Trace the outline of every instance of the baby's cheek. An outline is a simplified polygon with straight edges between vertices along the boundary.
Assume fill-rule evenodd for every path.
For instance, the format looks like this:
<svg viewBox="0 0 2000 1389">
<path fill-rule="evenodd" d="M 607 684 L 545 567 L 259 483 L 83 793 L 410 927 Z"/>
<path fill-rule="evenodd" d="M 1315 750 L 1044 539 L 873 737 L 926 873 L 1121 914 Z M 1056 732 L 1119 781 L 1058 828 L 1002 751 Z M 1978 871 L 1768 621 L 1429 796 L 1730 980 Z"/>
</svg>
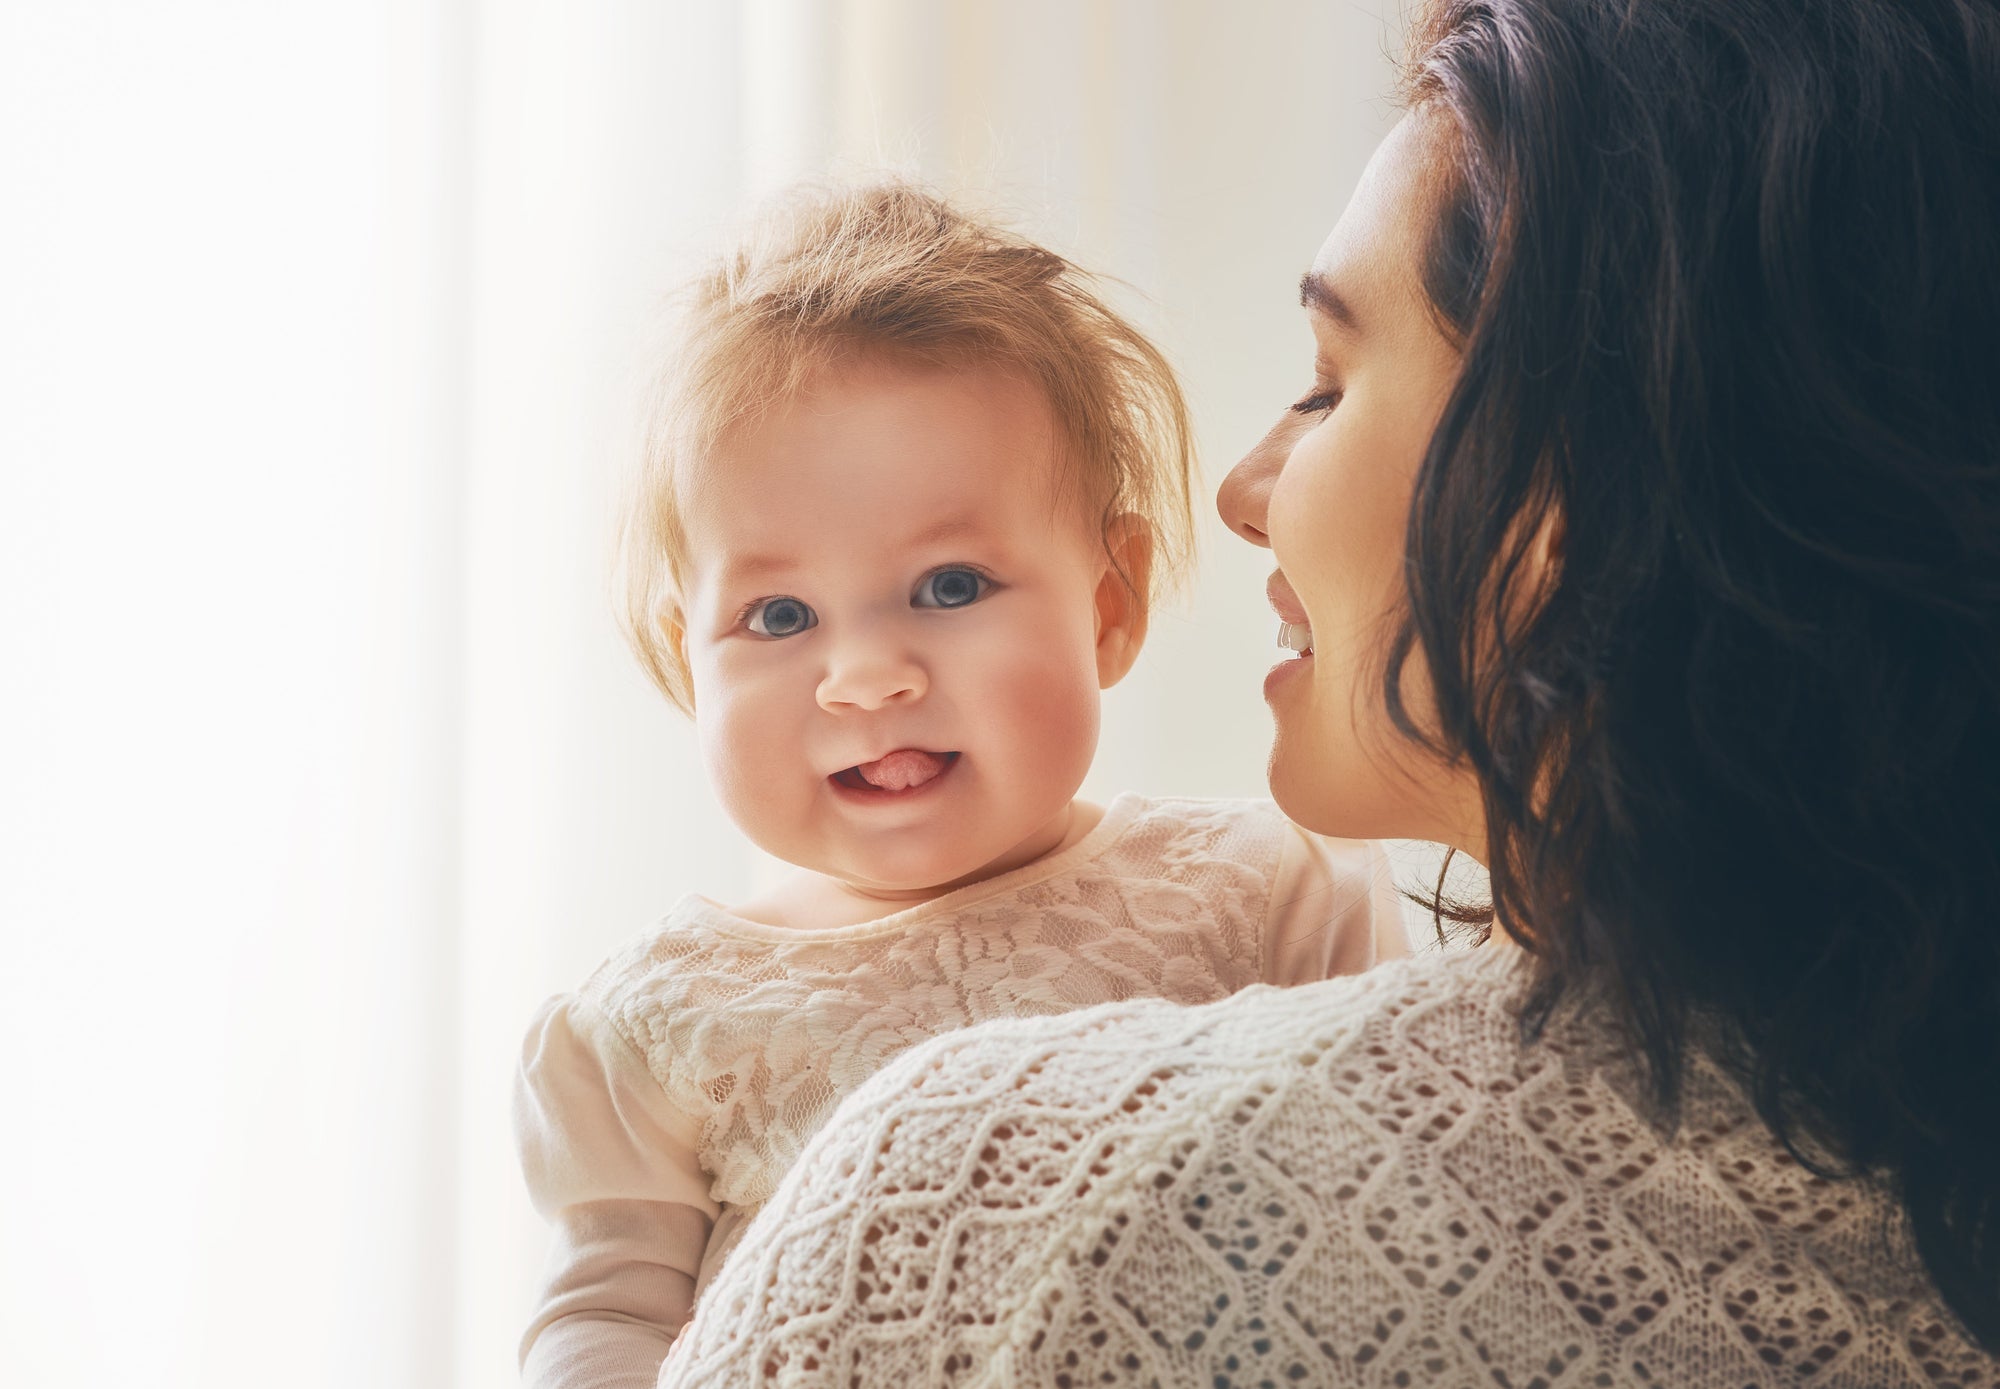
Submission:
<svg viewBox="0 0 2000 1389">
<path fill-rule="evenodd" d="M 730 816 L 755 838 L 775 827 L 772 822 L 783 817 L 785 798 L 793 789 L 803 757 L 792 720 L 759 698 L 755 682 L 719 680 L 709 682 L 706 701 L 697 703 L 696 723 L 699 741 L 710 779 Z"/>
<path fill-rule="evenodd" d="M 1095 751 L 1101 710 L 1094 666 L 1065 655 L 1061 658 L 1022 659 L 1007 663 L 996 682 L 1001 708 L 995 709 L 995 722 L 1009 731 L 1021 757 L 1041 765 L 1051 774 L 1075 775 L 1080 781 Z"/>
</svg>

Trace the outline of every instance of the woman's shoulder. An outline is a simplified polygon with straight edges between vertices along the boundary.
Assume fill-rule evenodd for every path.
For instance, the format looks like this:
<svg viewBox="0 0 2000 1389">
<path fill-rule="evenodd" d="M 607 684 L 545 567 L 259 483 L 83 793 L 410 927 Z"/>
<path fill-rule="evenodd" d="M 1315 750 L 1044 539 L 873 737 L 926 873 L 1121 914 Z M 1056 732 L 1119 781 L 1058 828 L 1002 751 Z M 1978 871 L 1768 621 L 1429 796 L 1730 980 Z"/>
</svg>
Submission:
<svg viewBox="0 0 2000 1389">
<path fill-rule="evenodd" d="M 869 1382 L 924 1378 L 939 1355 L 986 1367 L 990 1383 L 1154 1379 L 1161 1383 L 1348 1383 L 1401 1371 L 1420 1383 L 1531 1382 L 1560 1372 L 1581 1382 L 1768 1383 L 1813 1368 L 1819 1384 L 1922 1385 L 1924 1361 L 1987 1368 L 1951 1328 L 1889 1227 L 1894 1207 L 1870 1186 L 1819 1180 L 1787 1158 L 1719 1070 L 1700 1070 L 1678 1139 L 1648 1121 L 1614 1043 L 1588 1014 L 1564 1017 L 1526 1046 L 1516 1016 L 1526 961 L 1512 951 L 1431 952 L 1319 985 L 1253 989 L 1214 1005 L 1118 1004 L 1051 1018 L 1009 1020 L 939 1038 L 900 1057 L 843 1108 L 771 1203 L 767 1239 L 746 1242 L 687 1353 L 686 1368 L 720 1371 L 740 1352 L 767 1364 L 830 1354 Z M 830 1247 L 863 1229 L 869 1241 L 866 1278 Z M 933 1289 L 946 1282 L 977 1319 L 951 1320 Z M 818 1310 L 794 1343 L 786 1321 L 794 1302 Z"/>
<path fill-rule="evenodd" d="M 1216 1345 L 1249 1345 L 1261 1314 L 1235 1285 L 1296 1264 L 1302 1239 L 1326 1255 L 1312 1194 L 1346 1200 L 1384 1159 L 1360 1118 L 1394 1053 L 1398 1022 L 1476 990 L 1490 967 L 1465 955 L 1436 954 L 1290 990 L 1258 985 L 1216 1003 L 1190 1007 L 1142 999 L 1048 1017 L 1003 1019 L 935 1038 L 888 1063 L 813 1142 L 732 1261 L 674 1364 L 690 1384 L 731 1374 L 740 1355 L 774 1366 L 827 1351 L 869 1383 L 904 1375 L 926 1384 L 933 1348 L 973 1333 L 989 1339 L 948 1352 L 988 1366 L 1027 1353 L 1006 1328 L 1076 1296 L 1093 1296 L 1108 1275 L 1114 1300 L 1137 1292 L 1137 1324 L 1125 1312 L 1102 1368 L 1122 1380 L 1135 1362 L 1153 1371 Z M 983 1306 L 985 1334 L 940 1324 L 935 1285 L 950 1281 L 965 1306 Z M 870 1229 L 872 1274 L 858 1282 L 839 1272 L 841 1230 Z M 1033 1356 L 998 1372 L 997 1382 L 1056 1382 Z M 1127 1335 L 1147 1325 L 1172 1328 L 1176 1349 L 1133 1348 Z M 794 1297 L 824 1310 L 810 1326 L 786 1313 Z M 1168 1308 L 1144 1288 L 1205 1304 Z M 1315 1079 L 1349 1097 L 1327 1106 Z M 1306 1128 L 1270 1122 L 1287 1112 L 1307 1118 Z M 911 1335 L 880 1336 L 882 1316 Z M 1248 1133 L 1262 1136 L 1255 1157 L 1241 1149 Z M 1161 1383 L 1192 1382 L 1175 1368 Z"/>
<path fill-rule="evenodd" d="M 1430 1137 L 1460 1100 L 1455 1092 L 1504 1095 L 1518 1088 L 1534 1062 L 1521 1052 L 1513 1007 L 1519 984 L 1518 963 L 1505 952 L 1440 950 L 1385 963 L 1362 973 L 1294 987 L 1253 986 L 1215 1003 L 1189 1007 L 1152 999 L 1100 1006 L 1057 1017 L 1008 1020 L 935 1039 L 897 1063 L 902 1075 L 885 1079 L 885 1088 L 935 1097 L 953 1093 L 994 1103 L 1083 1112 L 1101 1106 L 1104 1095 L 1126 1096 L 1113 1128 L 1126 1160 L 1144 1165 L 1144 1153 L 1167 1154 L 1187 1139 L 1292 1101 L 1307 1118 L 1308 1148 L 1319 1155 Z"/>
</svg>

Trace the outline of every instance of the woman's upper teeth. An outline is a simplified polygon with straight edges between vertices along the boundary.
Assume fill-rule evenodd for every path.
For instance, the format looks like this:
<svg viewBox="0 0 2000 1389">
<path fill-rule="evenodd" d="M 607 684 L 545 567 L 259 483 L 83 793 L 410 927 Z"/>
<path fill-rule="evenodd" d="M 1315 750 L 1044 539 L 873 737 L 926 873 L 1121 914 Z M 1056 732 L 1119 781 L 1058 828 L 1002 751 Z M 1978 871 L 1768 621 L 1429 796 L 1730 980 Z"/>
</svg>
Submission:
<svg viewBox="0 0 2000 1389">
<path fill-rule="evenodd" d="M 1309 652 L 1312 648 L 1312 632 L 1309 624 L 1281 622 L 1278 631 L 1278 643 L 1281 647 L 1300 653 Z"/>
</svg>

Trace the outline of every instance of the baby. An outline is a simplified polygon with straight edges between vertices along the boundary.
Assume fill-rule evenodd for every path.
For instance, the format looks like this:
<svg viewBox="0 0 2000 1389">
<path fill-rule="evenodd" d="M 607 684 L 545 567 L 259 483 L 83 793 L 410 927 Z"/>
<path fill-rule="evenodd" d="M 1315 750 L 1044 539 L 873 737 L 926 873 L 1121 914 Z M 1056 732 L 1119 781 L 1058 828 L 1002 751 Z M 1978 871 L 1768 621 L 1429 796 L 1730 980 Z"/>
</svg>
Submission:
<svg viewBox="0 0 2000 1389">
<path fill-rule="evenodd" d="M 1405 949 L 1397 898 L 1378 848 L 1300 832 L 1266 802 L 1117 797 L 1103 809 L 1076 798 L 1096 750 L 1101 692 L 1129 672 L 1145 638 L 1150 599 L 1179 570 L 1191 532 L 1187 411 L 1166 361 L 1059 256 L 977 222 L 920 191 L 891 185 L 814 197 L 773 217 L 697 285 L 627 537 L 628 629 L 644 664 L 670 700 L 693 716 L 718 799 L 744 833 L 798 870 L 768 893 L 728 907 L 694 894 L 533 1022 L 518 1083 L 516 1121 L 530 1193 L 556 1231 L 546 1282 L 521 1352 L 534 1386 L 647 1385 L 734 1240 L 841 1098 L 895 1053 L 933 1035 L 993 1017 L 1050 1013 L 1143 995 L 1206 1003 L 1256 983 L 1290 984 L 1358 970 Z"/>
</svg>

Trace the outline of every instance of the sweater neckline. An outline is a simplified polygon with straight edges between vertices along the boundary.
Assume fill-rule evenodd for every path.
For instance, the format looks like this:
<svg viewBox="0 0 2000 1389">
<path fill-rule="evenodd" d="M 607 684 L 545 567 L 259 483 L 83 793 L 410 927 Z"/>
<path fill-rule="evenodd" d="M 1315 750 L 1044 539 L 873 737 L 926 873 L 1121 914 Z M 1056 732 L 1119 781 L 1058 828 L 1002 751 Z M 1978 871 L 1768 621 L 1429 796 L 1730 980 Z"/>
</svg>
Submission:
<svg viewBox="0 0 2000 1389">
<path fill-rule="evenodd" d="M 705 895 L 691 893 L 682 898 L 671 915 L 700 922 L 703 927 L 725 934 L 769 943 L 811 943 L 860 940 L 900 932 L 938 916 L 954 913 L 980 902 L 1054 878 L 1105 853 L 1125 832 L 1148 802 L 1136 792 L 1121 792 L 1113 798 L 1097 824 L 1072 846 L 1009 871 L 875 919 L 846 926 L 803 931 L 744 919 Z"/>
</svg>

